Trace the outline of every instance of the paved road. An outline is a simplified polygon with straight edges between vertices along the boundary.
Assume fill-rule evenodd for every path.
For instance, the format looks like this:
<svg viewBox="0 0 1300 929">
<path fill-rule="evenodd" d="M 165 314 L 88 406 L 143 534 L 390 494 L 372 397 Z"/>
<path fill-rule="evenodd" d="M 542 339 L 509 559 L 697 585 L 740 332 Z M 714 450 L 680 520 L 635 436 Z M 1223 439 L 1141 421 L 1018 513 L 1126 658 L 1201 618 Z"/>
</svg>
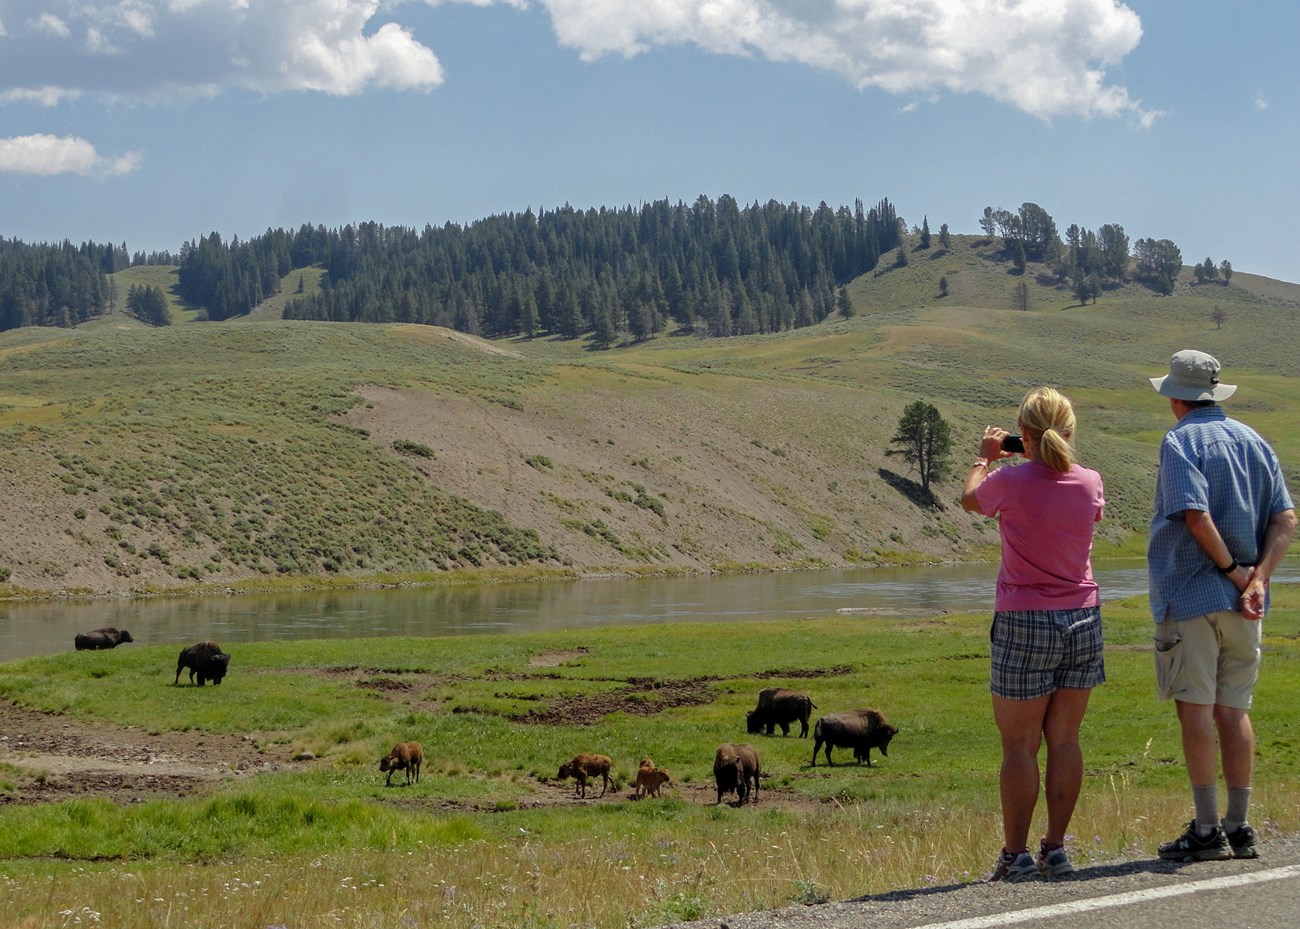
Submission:
<svg viewBox="0 0 1300 929">
<path fill-rule="evenodd" d="M 678 925 L 679 929 L 953 929 L 995 929 L 1006 926 L 1051 929 L 1147 929 L 1152 926 L 1231 926 L 1235 929 L 1294 929 L 1300 918 L 1300 835 L 1261 842 L 1259 860 L 1184 864 L 1150 859 L 1081 867 L 1070 879 L 1012 884 L 962 884 L 892 892 L 851 901 L 716 918 Z"/>
</svg>

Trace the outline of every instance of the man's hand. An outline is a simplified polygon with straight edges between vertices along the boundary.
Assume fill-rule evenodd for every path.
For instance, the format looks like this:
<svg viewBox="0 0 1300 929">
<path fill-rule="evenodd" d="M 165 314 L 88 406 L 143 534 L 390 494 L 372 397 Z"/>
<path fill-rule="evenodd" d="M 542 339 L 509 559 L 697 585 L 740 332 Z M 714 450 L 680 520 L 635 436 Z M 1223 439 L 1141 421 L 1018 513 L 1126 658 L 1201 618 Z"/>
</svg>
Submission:
<svg viewBox="0 0 1300 929">
<path fill-rule="evenodd" d="M 1258 572 L 1252 568 L 1250 578 L 1242 594 L 1240 600 L 1242 616 L 1249 620 L 1259 620 L 1263 618 L 1268 590 L 1268 580 L 1258 576 Z"/>
</svg>

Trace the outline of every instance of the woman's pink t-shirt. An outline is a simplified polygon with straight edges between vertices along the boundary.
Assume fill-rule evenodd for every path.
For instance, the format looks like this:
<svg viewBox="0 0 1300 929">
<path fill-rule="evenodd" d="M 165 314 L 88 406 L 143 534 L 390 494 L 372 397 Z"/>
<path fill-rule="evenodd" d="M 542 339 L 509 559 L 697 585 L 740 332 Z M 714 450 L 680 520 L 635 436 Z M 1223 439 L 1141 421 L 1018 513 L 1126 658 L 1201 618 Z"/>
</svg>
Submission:
<svg viewBox="0 0 1300 929">
<path fill-rule="evenodd" d="M 992 471 L 974 492 L 983 514 L 998 517 L 1002 545 L 1002 556 L 996 591 L 995 610 L 1006 611 L 1072 609 L 1097 605 L 1100 601 L 1098 587 L 1093 578 L 1090 561 L 1094 524 L 1102 518 L 1105 502 L 1101 476 L 1095 471 L 1075 465 L 1063 474 L 1039 462 L 1031 461 L 1015 466 L 1004 466 Z"/>
</svg>

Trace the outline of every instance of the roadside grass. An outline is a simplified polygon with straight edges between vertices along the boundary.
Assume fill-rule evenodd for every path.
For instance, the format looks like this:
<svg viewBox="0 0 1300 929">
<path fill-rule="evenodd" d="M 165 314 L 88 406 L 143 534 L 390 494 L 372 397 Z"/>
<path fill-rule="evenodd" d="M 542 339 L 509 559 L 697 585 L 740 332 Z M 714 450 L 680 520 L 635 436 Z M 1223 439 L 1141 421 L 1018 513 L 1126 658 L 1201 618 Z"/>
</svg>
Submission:
<svg viewBox="0 0 1300 929">
<path fill-rule="evenodd" d="M 978 879 L 1001 843 L 996 781 L 1000 754 L 987 697 L 987 621 L 983 614 L 900 619 L 836 616 L 791 621 L 604 629 L 500 636 L 229 644 L 232 668 L 221 688 L 171 687 L 175 660 L 170 648 L 142 647 L 35 658 L 0 665 L 0 696 L 31 707 L 143 726 L 177 740 L 213 733 L 248 733 L 264 752 L 315 752 L 317 762 L 223 782 L 193 796 L 121 806 L 100 799 L 31 806 L 0 805 L 0 907 L 22 926 L 63 926 L 72 911 L 114 926 L 183 925 L 388 926 L 409 920 L 452 926 L 637 926 Z M 1094 694 L 1083 732 L 1086 778 L 1070 844 L 1076 863 L 1146 855 L 1191 815 L 1173 708 L 1153 697 L 1149 617 L 1142 597 L 1105 606 L 1108 682 Z M 1259 739 L 1252 820 L 1263 837 L 1300 830 L 1300 726 L 1290 708 L 1300 682 L 1300 587 L 1279 584 L 1265 628 L 1265 662 L 1253 715 Z M 759 689 L 777 684 L 808 691 L 822 714 L 859 706 L 878 706 L 900 730 L 887 756 L 858 767 L 841 748 L 834 766 L 810 765 L 812 740 L 745 734 L 744 717 Z M 686 801 L 688 787 L 710 792 L 712 749 L 722 741 L 750 742 L 761 752 L 765 774 L 758 804 L 738 808 Z M 556 765 L 578 751 L 601 751 L 614 757 L 618 796 L 605 802 L 556 801 Z M 385 788 L 375 762 L 397 740 L 421 740 L 428 760 L 419 786 Z M 627 801 L 637 760 L 648 753 L 682 787 L 659 800 Z M 651 702 L 689 685 L 693 698 L 660 708 Z M 581 725 L 562 713 L 585 701 L 598 708 Z"/>
</svg>

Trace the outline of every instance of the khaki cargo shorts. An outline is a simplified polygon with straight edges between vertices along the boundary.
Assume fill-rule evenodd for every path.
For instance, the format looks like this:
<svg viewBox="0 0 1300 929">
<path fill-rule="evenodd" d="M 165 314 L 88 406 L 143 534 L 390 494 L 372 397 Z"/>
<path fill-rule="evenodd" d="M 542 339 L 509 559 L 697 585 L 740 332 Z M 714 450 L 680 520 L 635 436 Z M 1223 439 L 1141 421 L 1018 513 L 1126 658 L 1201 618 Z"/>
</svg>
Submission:
<svg viewBox="0 0 1300 929">
<path fill-rule="evenodd" d="M 1193 704 L 1220 705 L 1245 710 L 1250 710 L 1260 665 L 1261 622 L 1245 619 L 1235 611 L 1221 611 L 1182 621 L 1166 620 L 1156 624 L 1154 641 L 1157 691 L 1162 699 L 1174 699 Z"/>
</svg>

